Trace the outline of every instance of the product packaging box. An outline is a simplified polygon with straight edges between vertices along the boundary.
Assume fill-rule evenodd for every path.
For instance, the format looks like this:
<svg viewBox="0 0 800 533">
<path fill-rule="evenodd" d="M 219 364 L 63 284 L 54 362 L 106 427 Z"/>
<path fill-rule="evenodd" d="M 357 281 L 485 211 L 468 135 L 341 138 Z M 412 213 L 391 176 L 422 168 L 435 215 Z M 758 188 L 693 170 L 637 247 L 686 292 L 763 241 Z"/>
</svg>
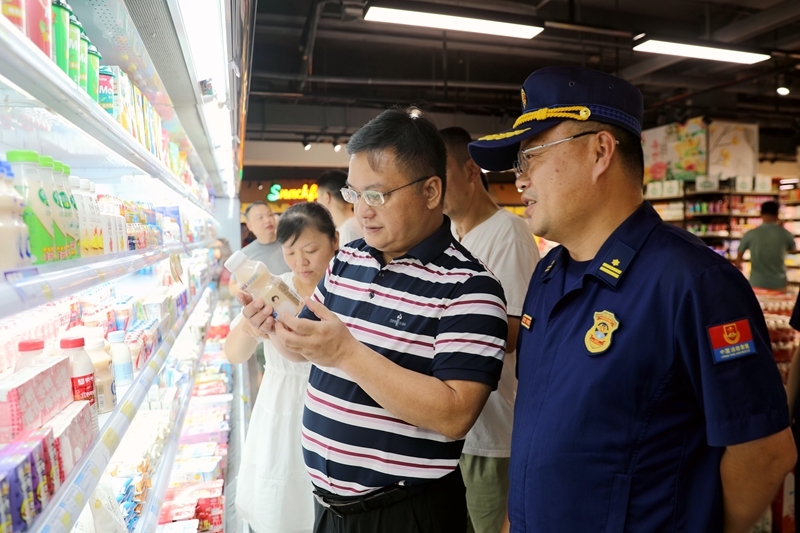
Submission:
<svg viewBox="0 0 800 533">
<path fill-rule="evenodd" d="M 24 454 L 0 452 L 0 480 L 8 484 L 8 492 L 11 511 L 12 533 L 24 532 L 33 522 L 35 515 L 33 487 L 30 457 Z"/>
<path fill-rule="evenodd" d="M 29 441 L 34 442 L 41 443 L 44 451 L 44 457 L 48 495 L 52 497 L 61 485 L 59 470 L 58 455 L 56 449 L 55 441 L 52 428 L 44 427 L 25 434 L 18 439 L 21 443 Z"/>
<path fill-rule="evenodd" d="M 60 481 L 63 482 L 92 442 L 94 435 L 92 424 L 91 409 L 88 401 L 78 401 L 69 406 L 44 426 L 52 429 L 53 433 L 58 460 Z"/>
<path fill-rule="evenodd" d="M 29 441 L 15 443 L 9 446 L 9 453 L 16 453 L 27 456 L 29 459 L 34 499 L 34 507 L 36 515 L 40 514 L 42 510 L 49 503 L 50 497 L 48 490 L 47 475 L 44 445 L 42 441 L 28 440 Z"/>
</svg>

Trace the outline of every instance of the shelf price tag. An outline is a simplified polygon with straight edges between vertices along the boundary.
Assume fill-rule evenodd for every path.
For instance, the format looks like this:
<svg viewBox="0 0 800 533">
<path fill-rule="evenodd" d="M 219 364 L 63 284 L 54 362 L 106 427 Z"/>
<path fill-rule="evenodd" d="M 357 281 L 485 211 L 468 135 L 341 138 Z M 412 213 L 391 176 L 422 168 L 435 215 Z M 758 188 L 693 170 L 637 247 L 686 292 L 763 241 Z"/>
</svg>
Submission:
<svg viewBox="0 0 800 533">
<path fill-rule="evenodd" d="M 120 443 L 120 439 L 117 433 L 110 427 L 103 435 L 101 439 L 103 443 L 112 454 L 116 449 Z"/>
<path fill-rule="evenodd" d="M 122 405 L 120 410 L 126 417 L 131 422 L 135 414 L 136 410 L 133 404 L 127 399 Z"/>
</svg>

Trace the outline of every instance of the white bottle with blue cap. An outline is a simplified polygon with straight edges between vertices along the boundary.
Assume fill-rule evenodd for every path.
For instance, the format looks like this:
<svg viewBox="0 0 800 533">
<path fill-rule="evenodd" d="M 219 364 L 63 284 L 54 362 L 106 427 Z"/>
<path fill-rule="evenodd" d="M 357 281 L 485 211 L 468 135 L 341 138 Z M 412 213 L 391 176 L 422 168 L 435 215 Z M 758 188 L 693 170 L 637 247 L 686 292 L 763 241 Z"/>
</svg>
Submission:
<svg viewBox="0 0 800 533">
<path fill-rule="evenodd" d="M 122 399 L 133 381 L 133 369 L 131 353 L 125 341 L 125 331 L 115 331 L 109 333 L 107 338 L 110 344 L 113 371 L 116 387 L 116 394 L 117 398 Z"/>
</svg>

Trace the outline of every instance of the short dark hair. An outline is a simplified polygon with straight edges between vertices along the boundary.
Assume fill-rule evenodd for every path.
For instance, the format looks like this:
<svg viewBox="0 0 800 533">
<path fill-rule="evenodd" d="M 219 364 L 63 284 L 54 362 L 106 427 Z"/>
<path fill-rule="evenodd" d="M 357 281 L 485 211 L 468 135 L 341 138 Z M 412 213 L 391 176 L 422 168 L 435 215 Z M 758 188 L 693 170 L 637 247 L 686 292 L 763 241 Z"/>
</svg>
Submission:
<svg viewBox="0 0 800 533">
<path fill-rule="evenodd" d="M 260 206 L 265 206 L 269 208 L 269 207 L 265 202 L 261 201 L 256 201 L 251 204 L 246 208 L 245 213 L 245 217 L 248 218 L 249 216 L 250 211 L 255 207 Z"/>
<path fill-rule="evenodd" d="M 443 139 L 447 150 L 459 163 L 463 164 L 471 158 L 468 149 L 469 143 L 473 140 L 470 134 L 463 128 L 455 126 L 438 130 Z"/>
<path fill-rule="evenodd" d="M 347 186 L 347 173 L 340 170 L 328 170 L 321 175 L 316 181 L 318 188 L 331 194 L 334 198 L 343 203 L 345 203 L 341 193 L 341 189 Z"/>
<path fill-rule="evenodd" d="M 620 127 L 609 124 L 593 121 L 581 122 L 579 132 L 590 131 L 600 131 L 604 130 L 610 132 L 619 143 L 617 147 L 617 151 L 623 166 L 631 177 L 640 182 L 643 181 L 644 171 L 644 158 L 641 138 L 629 131 Z"/>
<path fill-rule="evenodd" d="M 273 295 L 271 299 L 272 302 L 275 302 L 276 299 L 280 299 L 279 295 Z"/>
<path fill-rule="evenodd" d="M 438 176 L 441 180 L 443 198 L 446 188 L 446 164 L 447 158 L 445 144 L 435 125 L 416 108 L 407 108 L 393 107 L 383 112 L 366 124 L 351 136 L 347 144 L 348 154 L 366 153 L 371 167 L 377 171 L 381 155 L 388 150 L 394 152 L 397 166 L 411 181 L 427 176 Z"/>
<path fill-rule="evenodd" d="M 336 235 L 336 226 L 330 213 L 323 205 L 313 202 L 302 202 L 289 207 L 282 215 L 279 221 L 276 233 L 276 239 L 282 245 L 288 243 L 293 244 L 300 236 L 306 228 L 311 227 L 333 240 Z"/>
<path fill-rule="evenodd" d="M 765 201 L 761 206 L 761 215 L 778 216 L 780 207 L 778 203 L 773 201 Z"/>
</svg>

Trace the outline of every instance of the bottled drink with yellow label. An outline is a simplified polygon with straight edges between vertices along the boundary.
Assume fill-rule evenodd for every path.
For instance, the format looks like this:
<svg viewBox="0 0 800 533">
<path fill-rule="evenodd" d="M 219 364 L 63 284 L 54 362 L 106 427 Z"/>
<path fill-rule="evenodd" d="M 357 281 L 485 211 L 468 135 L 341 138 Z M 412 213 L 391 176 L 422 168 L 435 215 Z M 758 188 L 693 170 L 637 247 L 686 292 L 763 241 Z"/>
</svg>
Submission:
<svg viewBox="0 0 800 533">
<path fill-rule="evenodd" d="M 303 307 L 302 299 L 280 277 L 272 275 L 264 263 L 248 259 L 244 253 L 236 250 L 225 263 L 225 267 L 234 274 L 241 291 L 249 293 L 254 300 L 261 299 L 268 305 L 273 307 L 273 316 L 277 319 L 280 313 L 287 313 L 293 316 L 297 315 Z"/>
</svg>

